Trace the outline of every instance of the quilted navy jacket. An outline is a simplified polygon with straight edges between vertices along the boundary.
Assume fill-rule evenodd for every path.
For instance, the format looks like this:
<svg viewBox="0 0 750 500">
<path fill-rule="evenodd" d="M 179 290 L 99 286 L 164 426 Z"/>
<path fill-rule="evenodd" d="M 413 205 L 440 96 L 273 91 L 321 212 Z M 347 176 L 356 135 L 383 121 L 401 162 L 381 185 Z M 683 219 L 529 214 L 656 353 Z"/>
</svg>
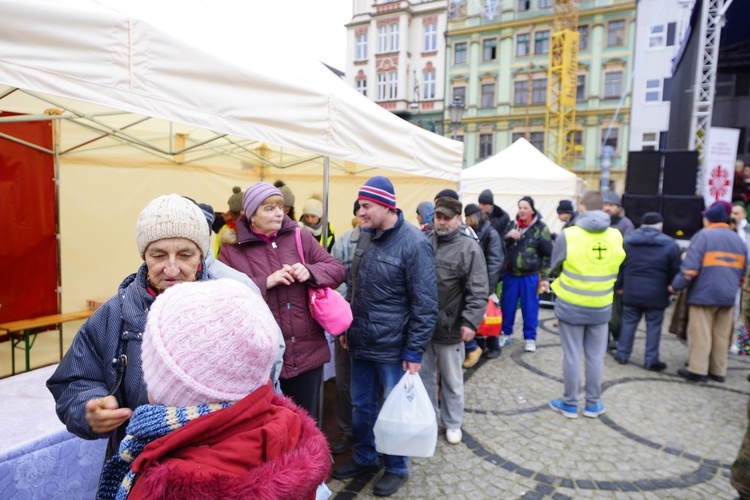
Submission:
<svg viewBox="0 0 750 500">
<path fill-rule="evenodd" d="M 95 434 L 90 428 L 85 418 L 85 404 L 89 400 L 106 396 L 115 383 L 117 375 L 111 361 L 121 353 L 122 345 L 126 343 L 127 367 L 121 389 L 115 394 L 121 407 L 135 408 L 148 403 L 146 387 L 143 381 L 141 362 L 141 342 L 146 323 L 147 314 L 154 300 L 146 288 L 147 266 L 143 263 L 136 274 L 129 275 L 118 288 L 118 293 L 102 305 L 86 322 L 77 333 L 70 348 L 54 373 L 46 383 L 55 400 L 57 415 L 71 433 L 85 439 L 109 438 L 107 457 L 118 450 L 127 422 L 114 431 L 104 434 Z M 210 278 L 207 272 L 199 272 L 198 279 L 205 280 Z"/>
<path fill-rule="evenodd" d="M 367 252 L 362 256 L 357 269 L 356 286 L 352 299 L 353 322 L 347 334 L 350 357 L 357 359 L 389 363 L 399 363 L 406 361 L 421 363 L 422 355 L 434 332 L 438 309 L 436 276 L 432 245 L 418 228 L 404 221 L 402 212 L 398 210 L 398 220 L 395 226 L 373 236 Z"/>
</svg>

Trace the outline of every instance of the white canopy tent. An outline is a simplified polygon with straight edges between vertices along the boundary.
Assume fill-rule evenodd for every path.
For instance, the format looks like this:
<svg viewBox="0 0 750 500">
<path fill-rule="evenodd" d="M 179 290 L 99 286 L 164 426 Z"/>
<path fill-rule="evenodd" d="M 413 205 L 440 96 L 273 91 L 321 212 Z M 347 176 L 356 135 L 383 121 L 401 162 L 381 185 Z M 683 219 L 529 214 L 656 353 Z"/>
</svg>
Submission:
<svg viewBox="0 0 750 500">
<path fill-rule="evenodd" d="M 484 161 L 464 170 L 461 176 L 461 196 L 464 203 L 476 203 L 481 192 L 486 189 L 490 189 L 494 196 L 494 202 L 509 213 L 512 219 L 517 213 L 517 202 L 524 196 L 531 196 L 534 200 L 537 211 L 542 214 L 542 219 L 550 228 L 551 232 L 559 232 L 562 226 L 556 214 L 556 207 L 561 199 L 571 200 L 574 204 L 585 188 L 585 182 L 573 173 L 558 166 L 524 138 L 520 138 L 508 147 Z"/>
<path fill-rule="evenodd" d="M 411 220 L 417 204 L 445 187 L 455 187 L 460 175 L 463 145 L 406 123 L 352 89 L 320 63 L 291 51 L 274 34 L 274 20 L 255 20 L 252 28 L 238 32 L 227 28 L 215 12 L 205 10 L 202 3 L 182 4 L 166 17 L 159 1 L 135 14 L 127 2 L 86 0 L 0 0 L 0 111 L 22 115 L 0 117 L 0 126 L 17 121 L 50 120 L 54 125 L 54 149 L 26 144 L 55 156 L 59 186 L 58 204 L 61 233 L 61 278 L 65 288 L 63 311 L 81 309 L 86 299 L 111 295 L 122 278 L 135 270 L 139 262 L 133 236 L 137 214 L 151 198 L 174 191 L 224 210 L 233 185 L 245 188 L 256 181 L 283 179 L 294 191 L 298 208 L 312 193 L 324 193 L 324 167 L 330 156 L 330 219 L 339 235 L 350 228 L 351 208 L 359 186 L 372 175 L 386 175 L 393 179 L 399 204 Z M 5 131 L 0 138 L 24 143 Z"/>
</svg>

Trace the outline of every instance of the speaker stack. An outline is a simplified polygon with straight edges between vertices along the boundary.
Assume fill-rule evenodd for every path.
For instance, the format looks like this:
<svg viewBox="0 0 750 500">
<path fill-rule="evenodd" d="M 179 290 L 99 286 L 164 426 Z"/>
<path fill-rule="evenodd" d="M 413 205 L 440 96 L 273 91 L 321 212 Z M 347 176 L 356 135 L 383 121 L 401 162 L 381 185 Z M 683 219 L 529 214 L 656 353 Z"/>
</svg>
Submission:
<svg viewBox="0 0 750 500">
<path fill-rule="evenodd" d="M 637 227 L 641 224 L 641 219 L 646 212 L 660 212 L 664 219 L 663 233 L 681 239 L 690 239 L 702 226 L 702 211 L 704 207 L 703 197 L 695 195 L 698 161 L 698 153 L 694 151 L 629 151 L 625 194 L 622 201 L 626 214 Z"/>
</svg>

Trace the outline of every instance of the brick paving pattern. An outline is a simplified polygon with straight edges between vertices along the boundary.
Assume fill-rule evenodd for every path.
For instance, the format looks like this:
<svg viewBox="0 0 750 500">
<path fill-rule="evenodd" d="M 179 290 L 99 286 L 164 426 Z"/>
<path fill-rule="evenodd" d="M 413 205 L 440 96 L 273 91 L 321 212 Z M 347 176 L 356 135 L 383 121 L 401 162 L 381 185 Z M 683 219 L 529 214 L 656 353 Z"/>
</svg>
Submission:
<svg viewBox="0 0 750 500">
<path fill-rule="evenodd" d="M 482 358 L 474 368 L 465 371 L 465 409 L 462 444 L 453 446 L 446 443 L 442 429 L 434 457 L 410 459 L 410 479 L 392 498 L 429 499 L 606 499 L 732 499 L 738 496 L 728 480 L 729 471 L 747 426 L 746 407 L 750 393 L 750 356 L 729 355 L 729 370 L 726 383 L 688 383 L 675 374 L 687 360 L 687 346 L 666 331 L 672 308 L 666 311 L 660 357 L 669 367 L 660 374 L 643 369 L 645 325 L 640 324 L 629 365 L 620 365 L 610 356 L 606 356 L 602 399 L 607 412 L 596 420 L 582 417 L 582 405 L 579 419 L 568 419 L 548 408 L 549 401 L 562 396 L 562 351 L 552 310 L 541 309 L 536 353 L 523 352 L 520 315 L 512 342 L 495 361 Z M 331 480 L 328 484 L 334 499 L 375 498 L 371 489 L 380 474 L 343 481 Z"/>
</svg>

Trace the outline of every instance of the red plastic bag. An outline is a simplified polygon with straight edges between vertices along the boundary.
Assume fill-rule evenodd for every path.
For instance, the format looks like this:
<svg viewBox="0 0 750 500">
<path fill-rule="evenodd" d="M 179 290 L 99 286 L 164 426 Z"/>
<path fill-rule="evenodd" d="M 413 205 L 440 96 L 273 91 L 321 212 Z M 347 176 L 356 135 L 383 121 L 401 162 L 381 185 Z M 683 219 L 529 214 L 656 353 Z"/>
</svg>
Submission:
<svg viewBox="0 0 750 500">
<path fill-rule="evenodd" d="M 488 305 L 482 322 L 476 334 L 486 337 L 490 337 L 499 336 L 502 328 L 502 312 L 492 299 L 488 299 Z"/>
</svg>

